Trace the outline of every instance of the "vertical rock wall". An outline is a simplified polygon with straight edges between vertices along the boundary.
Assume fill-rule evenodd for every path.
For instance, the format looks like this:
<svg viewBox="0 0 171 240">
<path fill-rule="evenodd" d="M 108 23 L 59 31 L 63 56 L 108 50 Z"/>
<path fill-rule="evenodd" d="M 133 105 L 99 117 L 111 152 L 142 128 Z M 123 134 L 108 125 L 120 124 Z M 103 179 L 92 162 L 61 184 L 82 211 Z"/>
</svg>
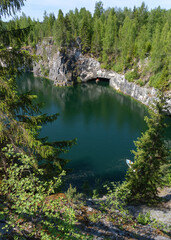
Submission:
<svg viewBox="0 0 171 240">
<path fill-rule="evenodd" d="M 33 71 L 35 76 L 44 76 L 54 81 L 54 85 L 63 86 L 71 85 L 78 81 L 81 82 L 86 82 L 92 79 L 100 78 L 104 78 L 109 80 L 110 86 L 117 90 L 122 92 L 130 96 L 148 106 L 152 100 L 156 98 L 157 91 L 153 88 L 142 87 L 126 80 L 124 76 L 113 71 L 109 71 L 105 69 L 101 69 L 100 63 L 96 59 L 82 55 L 79 48 L 72 47 L 72 48 L 59 51 L 55 46 L 51 40 L 45 40 L 41 44 L 37 45 L 37 49 L 36 54 L 40 56 L 39 62 L 35 63 L 33 67 Z M 169 112 L 171 115 L 171 100 L 168 101 L 169 108 Z M 167 94 L 170 95 L 170 93 Z"/>
</svg>

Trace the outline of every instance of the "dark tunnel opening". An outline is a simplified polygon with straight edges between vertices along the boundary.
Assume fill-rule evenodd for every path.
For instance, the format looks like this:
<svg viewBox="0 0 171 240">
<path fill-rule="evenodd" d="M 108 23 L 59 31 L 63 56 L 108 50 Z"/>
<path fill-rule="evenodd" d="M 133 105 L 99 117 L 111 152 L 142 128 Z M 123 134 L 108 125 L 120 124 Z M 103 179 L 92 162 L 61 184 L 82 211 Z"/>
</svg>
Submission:
<svg viewBox="0 0 171 240">
<path fill-rule="evenodd" d="M 102 82 L 108 82 L 111 80 L 108 78 L 97 77 L 97 78 L 88 79 L 87 82 L 97 82 L 95 83 Z"/>
</svg>

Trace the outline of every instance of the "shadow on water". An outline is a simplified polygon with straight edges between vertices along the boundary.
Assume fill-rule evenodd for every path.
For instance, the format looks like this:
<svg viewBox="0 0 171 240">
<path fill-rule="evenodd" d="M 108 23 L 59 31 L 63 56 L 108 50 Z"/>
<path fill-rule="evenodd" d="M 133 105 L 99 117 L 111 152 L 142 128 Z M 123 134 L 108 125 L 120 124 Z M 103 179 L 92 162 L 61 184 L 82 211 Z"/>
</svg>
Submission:
<svg viewBox="0 0 171 240">
<path fill-rule="evenodd" d="M 70 176 L 73 180 L 73 184 L 87 180 L 94 182 L 97 177 L 103 180 L 123 180 L 127 167 L 125 163 L 126 158 L 133 159 L 133 155 L 131 155 L 130 150 L 135 149 L 133 142 L 140 136 L 141 132 L 146 130 L 147 127 L 143 117 L 147 114 L 147 109 L 143 105 L 136 101 L 115 91 L 110 87 L 108 82 L 100 82 L 97 84 L 94 82 L 80 84 L 72 87 L 55 87 L 52 82 L 45 79 L 38 78 L 34 78 L 32 74 L 25 74 L 18 82 L 19 90 L 22 92 L 31 91 L 38 96 L 38 102 L 45 102 L 41 112 L 51 114 L 58 112 L 60 115 L 56 121 L 43 127 L 41 136 L 48 136 L 50 141 L 61 140 L 67 140 L 77 138 L 77 145 L 73 146 L 71 150 L 64 157 L 71 160 L 67 167 L 72 168 L 73 172 Z"/>
</svg>

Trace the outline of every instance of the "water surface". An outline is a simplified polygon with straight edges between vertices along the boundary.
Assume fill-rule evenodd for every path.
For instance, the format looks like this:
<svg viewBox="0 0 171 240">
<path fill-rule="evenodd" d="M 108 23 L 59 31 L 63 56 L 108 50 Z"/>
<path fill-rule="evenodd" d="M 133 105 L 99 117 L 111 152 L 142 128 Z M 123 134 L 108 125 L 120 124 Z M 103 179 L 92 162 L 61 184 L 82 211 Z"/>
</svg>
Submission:
<svg viewBox="0 0 171 240">
<path fill-rule="evenodd" d="M 70 160 L 68 167 L 73 169 L 71 176 L 73 184 L 80 184 L 86 180 L 93 182 L 98 178 L 111 181 L 118 180 L 123 180 L 127 167 L 125 163 L 125 158 L 134 159 L 130 151 L 135 148 L 133 143 L 146 128 L 144 117 L 147 113 L 146 109 L 143 105 L 127 96 L 118 93 L 111 88 L 108 83 L 90 83 L 82 84 L 71 87 L 55 87 L 52 82 L 45 79 L 34 78 L 32 74 L 25 74 L 19 81 L 19 87 L 22 92 L 31 91 L 37 95 L 40 102 L 45 102 L 41 112 L 51 114 L 58 112 L 60 115 L 56 121 L 43 127 L 41 134 L 43 136 L 48 136 L 50 141 L 63 140 L 68 140 L 77 138 L 77 145 L 73 146 L 69 152 L 64 157 Z"/>
</svg>

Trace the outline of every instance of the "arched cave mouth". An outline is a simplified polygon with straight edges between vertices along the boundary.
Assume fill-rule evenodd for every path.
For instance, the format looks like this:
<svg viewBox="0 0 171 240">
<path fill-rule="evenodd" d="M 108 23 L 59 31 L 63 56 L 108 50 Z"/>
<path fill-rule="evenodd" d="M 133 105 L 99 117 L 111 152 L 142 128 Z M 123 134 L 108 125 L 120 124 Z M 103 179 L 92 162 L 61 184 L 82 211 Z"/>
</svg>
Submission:
<svg viewBox="0 0 171 240">
<path fill-rule="evenodd" d="M 108 82 L 109 84 L 110 79 L 108 78 L 97 77 L 97 78 L 88 79 L 87 82 L 97 82 L 95 83 L 104 82 Z"/>
</svg>

